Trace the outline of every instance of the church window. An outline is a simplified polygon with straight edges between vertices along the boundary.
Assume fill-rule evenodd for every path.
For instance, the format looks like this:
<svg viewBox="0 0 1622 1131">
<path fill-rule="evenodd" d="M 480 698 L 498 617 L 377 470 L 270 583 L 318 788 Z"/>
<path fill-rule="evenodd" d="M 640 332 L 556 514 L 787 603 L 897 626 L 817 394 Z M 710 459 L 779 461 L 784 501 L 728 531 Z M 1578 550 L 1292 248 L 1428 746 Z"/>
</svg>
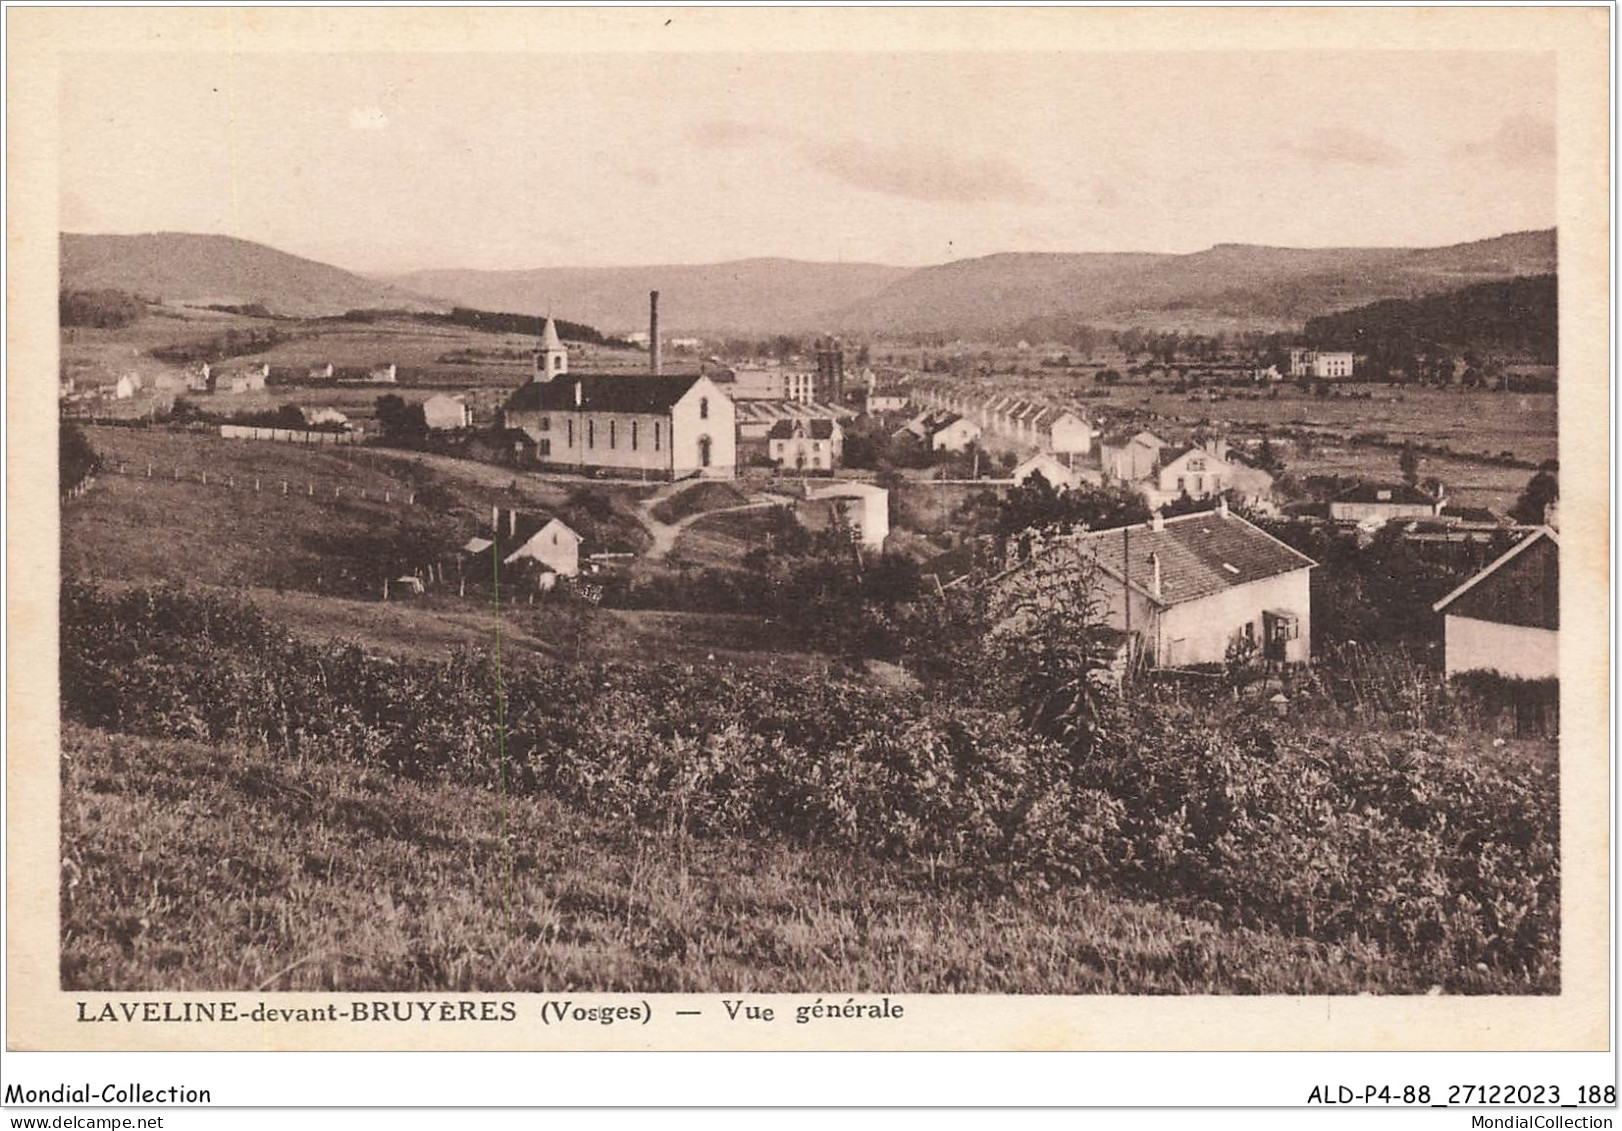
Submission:
<svg viewBox="0 0 1622 1131">
<path fill-rule="evenodd" d="M 617 447 L 617 421 L 610 420 L 609 425 L 609 446 L 612 450 Z"/>
<path fill-rule="evenodd" d="M 587 420 L 587 448 L 595 448 L 595 420 Z"/>
<path fill-rule="evenodd" d="M 661 450 L 661 423 L 655 422 L 653 428 L 653 444 L 655 452 Z"/>
<path fill-rule="evenodd" d="M 631 421 L 630 442 L 631 449 L 634 451 L 638 449 L 638 422 Z"/>
<path fill-rule="evenodd" d="M 699 402 L 700 414 L 700 419 L 708 419 L 709 415 L 709 402 L 707 397 L 702 397 Z"/>
<path fill-rule="evenodd" d="M 573 448 L 575 443 L 575 433 L 574 422 L 572 419 L 568 421 L 567 432 L 567 443 L 568 447 Z"/>
</svg>

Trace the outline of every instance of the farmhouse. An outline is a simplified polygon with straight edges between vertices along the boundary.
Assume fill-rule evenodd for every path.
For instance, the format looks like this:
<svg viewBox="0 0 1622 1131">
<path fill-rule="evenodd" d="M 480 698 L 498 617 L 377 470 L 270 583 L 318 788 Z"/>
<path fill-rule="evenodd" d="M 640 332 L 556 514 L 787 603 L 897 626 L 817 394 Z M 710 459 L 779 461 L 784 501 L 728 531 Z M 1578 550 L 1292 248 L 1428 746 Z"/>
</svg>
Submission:
<svg viewBox="0 0 1622 1131">
<path fill-rule="evenodd" d="M 469 572 L 479 573 L 481 558 L 485 563 L 482 568 L 493 572 L 495 567 L 491 559 L 498 556 L 502 573 L 530 574 L 539 588 L 551 589 L 559 577 L 578 577 L 581 536 L 561 520 L 543 513 L 523 514 L 515 510 L 494 507 L 492 511 L 490 536 L 470 539 L 461 549 Z"/>
<path fill-rule="evenodd" d="M 787 470 L 828 472 L 837 466 L 842 454 L 843 431 L 836 420 L 799 418 L 779 420 L 768 433 L 768 455 L 779 468 Z"/>
<path fill-rule="evenodd" d="M 464 397 L 438 394 L 423 402 L 424 418 L 429 429 L 437 431 L 448 431 L 464 429 L 472 425 L 472 408 L 465 403 Z"/>
<path fill-rule="evenodd" d="M 1102 470 L 1105 478 L 1133 484 L 1147 477 L 1155 470 L 1162 450 L 1169 445 L 1150 431 L 1141 431 L 1129 437 L 1120 437 L 1105 442 L 1100 446 Z"/>
<path fill-rule="evenodd" d="M 1316 563 L 1220 505 L 1216 511 L 1165 519 L 1127 528 L 1084 533 L 1054 542 L 1038 551 L 1038 556 L 1068 552 L 1078 555 L 1077 568 L 1095 568 L 1106 625 L 1135 638 L 1135 647 L 1147 663 L 1162 668 L 1225 663 L 1236 654 L 1251 654 L 1274 662 L 1305 663 L 1310 657 L 1310 571 Z M 1032 568 L 1029 560 L 1003 577 Z"/>
<path fill-rule="evenodd" d="M 1065 409 L 1048 423 L 1049 446 L 1053 452 L 1063 455 L 1084 455 L 1091 452 L 1098 431 L 1090 423 L 1075 413 Z"/>
<path fill-rule="evenodd" d="M 1014 468 L 1011 479 L 1018 485 L 1024 486 L 1034 475 L 1039 475 L 1052 487 L 1058 490 L 1065 490 L 1079 486 L 1080 477 L 1052 453 L 1038 452 L 1025 460 Z"/>
<path fill-rule="evenodd" d="M 736 470 L 736 420 L 733 402 L 710 378 L 702 376 L 666 376 L 659 373 L 590 375 L 568 373 L 566 352 L 557 338 L 552 320 L 548 318 L 533 377 L 510 396 L 504 408 L 504 427 L 523 430 L 535 443 L 535 462 L 559 470 L 618 472 L 676 478 L 692 475 L 731 478 Z"/>
<path fill-rule="evenodd" d="M 1329 515 L 1332 520 L 1343 522 L 1389 521 L 1395 519 L 1418 518 L 1433 518 L 1441 515 L 1445 502 L 1444 498 L 1434 496 L 1415 486 L 1404 484 L 1380 484 L 1360 483 L 1336 496 L 1330 503 Z"/>
<path fill-rule="evenodd" d="M 1559 545 L 1557 532 L 1547 527 L 1540 527 L 1432 607 L 1444 616 L 1445 670 L 1449 677 L 1465 671 L 1495 671 L 1507 677 L 1529 680 L 1556 679 L 1559 675 Z"/>
<path fill-rule="evenodd" d="M 982 435 L 982 430 L 979 425 L 955 412 L 932 410 L 921 414 L 911 420 L 894 434 L 898 439 L 908 434 L 919 440 L 932 451 L 963 452 Z"/>
<path fill-rule="evenodd" d="M 872 484 L 851 482 L 837 484 L 809 491 L 806 499 L 797 509 L 801 523 L 811 529 L 824 529 L 832 523 L 842 524 L 849 528 L 853 537 L 865 548 L 877 551 L 882 549 L 889 530 L 889 503 L 887 490 Z"/>
</svg>

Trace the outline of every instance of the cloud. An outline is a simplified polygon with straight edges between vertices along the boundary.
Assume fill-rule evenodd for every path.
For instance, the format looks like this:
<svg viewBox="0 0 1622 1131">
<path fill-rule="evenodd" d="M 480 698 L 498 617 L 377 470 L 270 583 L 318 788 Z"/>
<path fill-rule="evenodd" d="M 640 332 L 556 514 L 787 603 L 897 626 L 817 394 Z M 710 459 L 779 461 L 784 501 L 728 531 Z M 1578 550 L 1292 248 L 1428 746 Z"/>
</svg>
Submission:
<svg viewBox="0 0 1622 1131">
<path fill-rule="evenodd" d="M 714 150 L 739 148 L 768 139 L 772 136 L 772 131 L 764 127 L 731 119 L 715 119 L 698 124 L 689 131 L 690 141 L 697 147 Z"/>
<path fill-rule="evenodd" d="M 1556 133 L 1554 123 L 1547 118 L 1524 113 L 1511 115 L 1503 120 L 1496 131 L 1487 137 L 1465 142 L 1454 150 L 1460 156 L 1492 159 L 1507 167 L 1520 168 L 1553 164 L 1556 154 Z"/>
<path fill-rule="evenodd" d="M 1356 128 L 1344 126 L 1330 126 L 1313 131 L 1301 140 L 1285 143 L 1283 149 L 1309 161 L 1370 166 L 1393 166 L 1402 164 L 1406 159 L 1402 151 L 1394 146 Z"/>
<path fill-rule="evenodd" d="M 389 123 L 389 119 L 378 106 L 352 108 L 349 112 L 348 119 L 350 128 L 359 131 L 373 131 L 385 129 Z"/>
<path fill-rule="evenodd" d="M 663 176 L 654 168 L 647 165 L 638 165 L 621 168 L 620 175 L 630 181 L 649 187 L 659 187 L 663 182 Z"/>
<path fill-rule="evenodd" d="M 829 142 L 803 142 L 800 148 L 805 158 L 821 171 L 854 187 L 911 200 L 933 203 L 1027 202 L 1040 199 L 1046 194 L 1012 162 L 965 156 L 943 149 L 921 145 L 878 145 L 858 139 Z"/>
</svg>

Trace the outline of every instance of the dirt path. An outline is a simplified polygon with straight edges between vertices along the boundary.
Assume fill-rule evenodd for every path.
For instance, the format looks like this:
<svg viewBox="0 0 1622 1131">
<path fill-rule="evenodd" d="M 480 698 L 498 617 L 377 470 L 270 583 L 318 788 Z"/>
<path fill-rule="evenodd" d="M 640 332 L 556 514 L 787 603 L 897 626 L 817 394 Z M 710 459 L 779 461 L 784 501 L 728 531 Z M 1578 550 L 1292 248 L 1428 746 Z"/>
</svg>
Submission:
<svg viewBox="0 0 1622 1131">
<path fill-rule="evenodd" d="M 638 505 L 633 513 L 649 533 L 652 543 L 644 555 L 645 560 L 655 561 L 664 559 L 673 548 L 681 533 L 695 522 L 713 515 L 780 505 L 783 499 L 757 493 L 752 496 L 749 502 L 688 515 L 674 523 L 664 523 L 653 514 L 654 508 L 662 501 L 690 485 L 687 481 L 664 485 Z"/>
</svg>

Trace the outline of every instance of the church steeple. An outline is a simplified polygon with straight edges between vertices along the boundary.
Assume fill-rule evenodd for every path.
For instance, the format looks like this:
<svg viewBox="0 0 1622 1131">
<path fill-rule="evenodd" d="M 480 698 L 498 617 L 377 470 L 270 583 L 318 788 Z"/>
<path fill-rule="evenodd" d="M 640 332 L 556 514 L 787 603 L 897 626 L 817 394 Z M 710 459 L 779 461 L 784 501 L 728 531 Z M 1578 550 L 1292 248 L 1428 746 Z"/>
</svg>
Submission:
<svg viewBox="0 0 1622 1131">
<path fill-rule="evenodd" d="M 535 354 L 535 368 L 534 381 L 547 382 L 559 375 L 567 372 L 567 351 L 558 335 L 554 321 L 551 317 L 547 317 L 541 334 L 539 346 Z"/>
</svg>

